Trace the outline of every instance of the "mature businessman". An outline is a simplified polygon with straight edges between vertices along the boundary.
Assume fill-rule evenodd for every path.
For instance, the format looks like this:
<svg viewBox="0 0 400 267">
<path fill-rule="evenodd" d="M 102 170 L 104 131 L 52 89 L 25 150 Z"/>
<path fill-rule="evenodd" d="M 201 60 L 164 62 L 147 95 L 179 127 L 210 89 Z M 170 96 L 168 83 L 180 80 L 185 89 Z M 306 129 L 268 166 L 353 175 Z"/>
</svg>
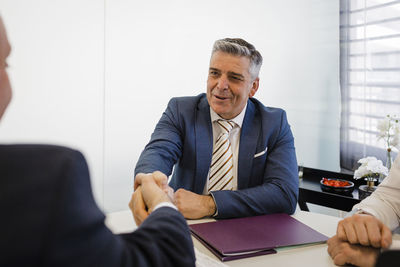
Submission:
<svg viewBox="0 0 400 267">
<path fill-rule="evenodd" d="M 135 214 L 135 219 L 140 226 L 135 232 L 121 235 L 114 235 L 104 224 L 104 215 L 95 203 L 91 189 L 88 168 L 83 155 L 78 151 L 63 147 L 46 145 L 0 145 L 0 209 L 2 214 L 0 222 L 0 267 L 15 266 L 69 266 L 73 267 L 88 266 L 195 266 L 195 261 L 192 241 L 185 219 L 174 207 L 168 197 L 161 189 L 167 180 L 166 176 L 156 172 L 152 174 L 139 174 L 135 184 L 135 190 L 130 205 Z M 0 19 L 0 119 L 11 99 L 11 89 L 7 72 L 7 58 L 11 50 L 1 18 Z"/>
<path fill-rule="evenodd" d="M 225 38 L 214 42 L 208 73 L 207 92 L 197 96 L 172 98 L 155 128 L 150 141 L 146 146 L 137 163 L 134 173 L 149 173 L 157 170 L 169 176 L 174 171 L 169 185 L 175 190 L 175 203 L 186 218 L 198 218 L 209 216 L 220 218 L 240 217 L 272 213 L 293 213 L 296 206 L 298 190 L 297 166 L 293 136 L 284 111 L 278 108 L 267 107 L 253 97 L 259 88 L 259 73 L 262 62 L 262 56 L 253 45 L 242 39 Z"/>
</svg>

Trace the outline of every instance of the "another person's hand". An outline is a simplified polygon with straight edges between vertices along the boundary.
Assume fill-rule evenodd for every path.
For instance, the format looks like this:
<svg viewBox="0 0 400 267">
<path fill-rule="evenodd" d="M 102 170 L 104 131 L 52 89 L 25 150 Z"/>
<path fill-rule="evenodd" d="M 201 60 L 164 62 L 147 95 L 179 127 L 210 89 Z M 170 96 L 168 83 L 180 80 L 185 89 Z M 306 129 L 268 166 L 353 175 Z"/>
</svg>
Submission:
<svg viewBox="0 0 400 267">
<path fill-rule="evenodd" d="M 140 186 L 139 186 L 132 195 L 129 205 L 130 208 L 136 224 L 138 227 L 149 215 L 149 213 L 143 199 L 141 190 Z"/>
<path fill-rule="evenodd" d="M 174 198 L 174 202 L 178 209 L 183 215 L 186 219 L 196 219 L 204 217 L 214 215 L 216 207 L 213 198 L 210 196 L 200 195 L 184 189 L 178 189 L 175 193 Z"/>
<path fill-rule="evenodd" d="M 338 238 L 342 241 L 347 241 L 352 244 L 360 244 L 366 246 L 372 246 L 376 248 L 387 248 L 391 245 L 392 241 L 392 235 L 390 229 L 375 217 L 371 215 L 365 214 L 356 214 L 339 222 L 337 229 L 337 234 Z"/>
<path fill-rule="evenodd" d="M 129 206 L 133 214 L 135 221 L 138 226 L 143 222 L 152 211 L 154 207 L 163 202 L 173 202 L 164 191 L 162 188 L 168 187 L 167 182 L 167 177 L 160 172 L 155 172 L 151 174 L 138 174 L 135 179 L 135 191 L 132 196 Z"/>
<path fill-rule="evenodd" d="M 331 257 L 336 265 L 341 265 L 350 264 L 361 267 L 374 267 L 380 250 L 369 246 L 355 245 L 349 243 L 349 242 L 340 240 L 337 235 L 336 235 L 331 238 L 327 241 L 328 247 L 328 252 Z"/>
</svg>

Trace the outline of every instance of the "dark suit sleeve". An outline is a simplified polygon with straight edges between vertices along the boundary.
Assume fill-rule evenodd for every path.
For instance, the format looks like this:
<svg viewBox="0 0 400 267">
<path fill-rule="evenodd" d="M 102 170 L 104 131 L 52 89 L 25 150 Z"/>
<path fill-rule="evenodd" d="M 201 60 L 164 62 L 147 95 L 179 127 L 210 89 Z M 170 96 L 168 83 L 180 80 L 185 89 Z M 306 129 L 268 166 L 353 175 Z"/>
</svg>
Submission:
<svg viewBox="0 0 400 267">
<path fill-rule="evenodd" d="M 399 266 L 400 260 L 400 250 L 387 250 L 385 251 L 384 251 L 378 256 L 377 261 L 375 267 L 395 267 Z"/>
<path fill-rule="evenodd" d="M 261 185 L 235 191 L 216 191 L 212 193 L 216 203 L 218 211 L 216 218 L 222 218 L 241 217 L 275 213 L 284 213 L 291 214 L 295 211 L 296 207 L 298 192 L 298 181 L 297 164 L 294 145 L 294 139 L 287 121 L 285 112 L 282 112 L 279 130 L 279 133 L 274 144 L 269 144 L 266 156 L 266 162 L 263 179 Z"/>
<path fill-rule="evenodd" d="M 174 209 L 168 207 L 164 207 L 158 209 L 149 216 L 140 227 L 140 228 L 131 234 L 126 234 L 122 235 L 125 242 L 126 246 L 130 251 L 135 251 L 138 255 L 140 252 L 140 257 L 131 254 L 125 259 L 132 264 L 124 264 L 124 266 L 194 266 L 195 258 L 192 240 L 185 220 L 181 214 Z"/>
<path fill-rule="evenodd" d="M 43 266 L 167 266 L 194 266 L 194 258 L 193 247 L 189 231 L 185 221 L 181 214 L 170 208 L 162 208 L 150 215 L 143 225 L 134 232 L 120 236 L 112 234 L 110 230 L 104 224 L 104 216 L 94 201 L 91 189 L 88 170 L 85 160 L 79 152 L 71 151 L 65 155 L 66 157 L 62 166 L 57 192 L 57 197 L 52 205 L 53 220 L 50 225 L 45 238 L 45 254 Z"/>
<path fill-rule="evenodd" d="M 160 171 L 168 176 L 171 175 L 174 164 L 178 161 L 182 154 L 182 133 L 178 116 L 179 112 L 175 98 L 172 98 L 169 102 L 167 108 L 158 122 L 149 142 L 140 156 L 135 169 L 135 177 L 137 173 L 150 173 L 156 171 Z"/>
</svg>

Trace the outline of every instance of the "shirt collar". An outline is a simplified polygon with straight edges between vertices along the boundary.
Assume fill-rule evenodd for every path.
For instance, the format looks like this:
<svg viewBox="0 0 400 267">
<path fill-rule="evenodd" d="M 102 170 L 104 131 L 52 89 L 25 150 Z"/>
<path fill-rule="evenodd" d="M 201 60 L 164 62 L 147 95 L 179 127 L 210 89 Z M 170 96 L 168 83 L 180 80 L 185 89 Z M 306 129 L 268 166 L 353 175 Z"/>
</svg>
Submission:
<svg viewBox="0 0 400 267">
<path fill-rule="evenodd" d="M 244 118 L 245 112 L 247 108 L 247 102 L 245 106 L 243 109 L 235 118 L 229 120 L 232 121 L 241 128 Z M 217 114 L 210 106 L 210 111 L 211 121 L 214 122 L 220 119 L 223 120 L 225 120 Z"/>
</svg>

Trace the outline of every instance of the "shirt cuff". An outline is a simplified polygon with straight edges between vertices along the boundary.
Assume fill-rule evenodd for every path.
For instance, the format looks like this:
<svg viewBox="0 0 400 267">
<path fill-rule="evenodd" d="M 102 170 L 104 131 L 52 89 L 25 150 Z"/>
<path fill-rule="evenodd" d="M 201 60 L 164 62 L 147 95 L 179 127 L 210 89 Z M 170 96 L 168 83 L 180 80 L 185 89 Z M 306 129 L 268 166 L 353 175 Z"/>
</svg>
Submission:
<svg viewBox="0 0 400 267">
<path fill-rule="evenodd" d="M 211 216 L 214 217 L 218 216 L 218 209 L 217 204 L 215 200 L 214 196 L 212 192 L 210 192 L 210 194 L 213 199 L 215 206 L 215 213 Z"/>
<path fill-rule="evenodd" d="M 172 208 L 176 210 L 178 210 L 176 206 L 170 202 L 162 202 L 158 204 L 153 208 L 153 212 L 158 209 L 164 207 L 168 207 Z"/>
</svg>

